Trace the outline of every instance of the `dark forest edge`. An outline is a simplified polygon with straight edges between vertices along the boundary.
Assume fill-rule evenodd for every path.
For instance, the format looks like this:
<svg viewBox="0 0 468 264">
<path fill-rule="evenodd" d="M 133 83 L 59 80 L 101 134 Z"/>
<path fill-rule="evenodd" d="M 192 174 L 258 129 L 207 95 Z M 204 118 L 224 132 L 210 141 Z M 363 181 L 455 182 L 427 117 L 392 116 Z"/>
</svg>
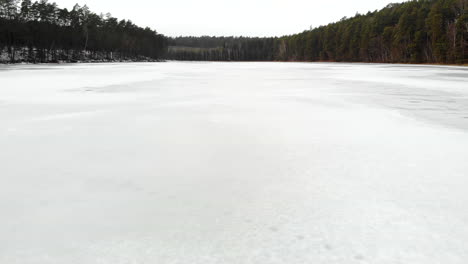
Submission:
<svg viewBox="0 0 468 264">
<path fill-rule="evenodd" d="M 109 15 L 98 15 L 90 11 L 87 6 L 80 7 L 77 3 L 72 10 L 58 8 L 56 4 L 43 0 L 34 3 L 30 0 L 24 0 L 20 2 L 16 0 L 0 0 L 0 62 L 31 62 L 36 63 L 40 62 L 111 61 L 156 61 L 162 58 L 167 49 L 167 38 L 149 28 L 142 28 L 135 25 L 129 20 L 119 20 Z"/>
<path fill-rule="evenodd" d="M 462 64 L 468 63 L 468 0 L 414 0 L 408 2 L 388 5 L 379 11 L 369 12 L 364 15 L 358 14 L 351 18 L 344 18 L 338 22 L 323 26 L 297 34 L 278 38 L 186 37 L 170 38 L 167 58 L 178 60 L 250 61 L 319 61 L 352 62 L 407 63 Z"/>
<path fill-rule="evenodd" d="M 61 9 L 45 0 L 33 3 L 29 0 L 0 0 L 0 62 L 121 61 L 158 61 L 162 59 L 175 60 L 210 61 L 320 61 L 398 63 L 468 64 L 468 0 L 414 0 L 402 3 L 388 5 L 381 10 L 362 14 L 297 34 L 287 36 L 267 38 L 243 37 L 186 37 L 168 38 L 149 28 L 140 28 L 128 20 L 118 20 L 110 15 L 98 15 L 92 12 L 86 7 L 75 6 L 71 11 Z"/>
</svg>

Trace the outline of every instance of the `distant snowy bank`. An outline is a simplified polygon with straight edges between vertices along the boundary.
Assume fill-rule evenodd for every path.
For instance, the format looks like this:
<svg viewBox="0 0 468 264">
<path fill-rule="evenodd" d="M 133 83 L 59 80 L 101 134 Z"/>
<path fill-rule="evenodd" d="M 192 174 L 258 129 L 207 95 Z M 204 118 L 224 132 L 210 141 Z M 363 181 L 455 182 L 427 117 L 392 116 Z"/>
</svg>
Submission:
<svg viewBox="0 0 468 264">
<path fill-rule="evenodd" d="M 24 47 L 20 48 L 8 48 L 0 49 L 0 64 L 34 63 L 88 63 L 111 62 L 161 62 L 164 60 L 141 56 L 132 56 L 117 52 L 103 52 L 67 50 L 48 50 L 33 48 Z"/>
</svg>

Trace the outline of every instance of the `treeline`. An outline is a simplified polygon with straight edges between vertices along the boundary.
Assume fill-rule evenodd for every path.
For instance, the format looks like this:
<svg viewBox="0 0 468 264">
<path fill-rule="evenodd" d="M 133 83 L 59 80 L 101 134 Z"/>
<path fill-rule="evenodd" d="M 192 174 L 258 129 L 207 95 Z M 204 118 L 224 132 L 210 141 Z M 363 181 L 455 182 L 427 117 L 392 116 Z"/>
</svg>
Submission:
<svg viewBox="0 0 468 264">
<path fill-rule="evenodd" d="M 391 4 L 381 10 L 349 18 L 342 19 L 341 21 L 295 35 L 281 38 L 277 55 L 279 60 L 342 61 L 384 62 L 419 63 L 467 63 L 468 41 L 468 0 L 416 0 L 398 4 Z"/>
<path fill-rule="evenodd" d="M 204 36 L 202 37 L 183 37 L 171 38 L 169 41 L 169 49 L 166 57 L 173 60 L 216 61 L 271 61 L 275 59 L 275 52 L 274 48 L 275 44 L 275 38 L 259 38 L 237 37 L 214 37 Z"/>
<path fill-rule="evenodd" d="M 408 63 L 468 63 L 468 0 L 415 0 L 398 4 L 391 4 L 379 11 L 358 14 L 351 18 L 344 18 L 338 22 L 293 35 L 279 38 L 261 38 L 183 37 L 171 39 L 167 58 L 179 60 L 209 60 L 266 61 L 270 60 L 289 61 L 322 61 Z"/>
<path fill-rule="evenodd" d="M 186 37 L 168 38 L 149 28 L 138 27 L 128 20 L 119 20 L 109 15 L 98 15 L 90 11 L 88 7 L 76 5 L 70 10 L 58 8 L 56 4 L 43 0 L 35 2 L 28 0 L 0 0 L 0 62 L 21 62 L 90 61 L 135 60 L 157 60 L 162 58 L 176 60 L 243 61 L 330 61 L 357 62 L 428 63 L 468 63 L 468 0 L 414 0 L 398 4 L 391 4 L 381 10 L 362 14 L 297 34 L 278 38 L 220 37 Z"/>
<path fill-rule="evenodd" d="M 34 2 L 30 0 L 0 0 L 0 61 L 7 62 L 18 62 L 22 61 L 31 62 L 86 61 L 143 60 L 159 60 L 167 50 L 167 41 L 166 37 L 149 28 L 142 28 L 135 25 L 129 20 L 119 20 L 109 15 L 98 15 L 90 11 L 88 7 L 76 5 L 70 10 L 58 8 L 55 3 L 50 3 L 46 0 Z"/>
</svg>

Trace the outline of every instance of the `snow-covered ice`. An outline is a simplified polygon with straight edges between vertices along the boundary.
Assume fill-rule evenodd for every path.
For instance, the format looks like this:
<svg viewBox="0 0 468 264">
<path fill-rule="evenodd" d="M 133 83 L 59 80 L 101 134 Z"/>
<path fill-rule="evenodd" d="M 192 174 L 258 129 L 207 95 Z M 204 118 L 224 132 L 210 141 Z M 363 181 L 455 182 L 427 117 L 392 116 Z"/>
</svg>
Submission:
<svg viewBox="0 0 468 264">
<path fill-rule="evenodd" d="M 0 67 L 0 264 L 144 264 L 148 263 L 219 264 L 389 263 L 432 264 L 468 263 L 468 67 L 313 63 L 170 63 L 134 64 L 21 65 Z"/>
</svg>

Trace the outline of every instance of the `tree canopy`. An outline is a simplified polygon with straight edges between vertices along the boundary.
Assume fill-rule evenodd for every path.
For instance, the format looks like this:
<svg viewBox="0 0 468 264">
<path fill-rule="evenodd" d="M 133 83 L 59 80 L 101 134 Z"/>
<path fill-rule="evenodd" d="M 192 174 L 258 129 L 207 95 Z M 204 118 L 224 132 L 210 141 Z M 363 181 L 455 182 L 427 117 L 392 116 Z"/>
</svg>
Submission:
<svg viewBox="0 0 468 264">
<path fill-rule="evenodd" d="M 247 61 L 332 61 L 355 62 L 412 63 L 468 63 L 468 0 L 414 0 L 402 3 L 388 5 L 381 10 L 356 15 L 351 18 L 344 18 L 337 22 L 288 36 L 266 38 L 248 37 L 186 37 L 168 38 L 149 28 L 142 28 L 134 24 L 129 20 L 119 20 L 108 14 L 95 14 L 86 6 L 75 5 L 71 11 L 44 0 L 33 2 L 29 0 L 0 0 L 0 61 L 22 61 L 39 62 L 93 60 L 156 60 L 162 58 L 176 60 Z"/>
<path fill-rule="evenodd" d="M 279 38 L 207 37 L 186 37 L 174 38 L 169 41 L 170 45 L 167 57 L 171 59 L 186 60 L 234 60 L 247 61 L 251 60 L 308 61 L 378 62 L 407 63 L 468 63 L 468 0 L 415 0 L 398 4 L 390 4 L 381 10 L 362 14 L 357 14 L 351 18 L 344 18 L 337 22 L 300 33 Z"/>
<path fill-rule="evenodd" d="M 34 62 L 68 61 L 79 60 L 110 60 L 133 59 L 160 59 L 167 49 L 166 38 L 152 29 L 138 27 L 129 20 L 119 20 L 108 14 L 95 14 L 86 6 L 75 5 L 72 10 L 61 9 L 54 3 L 50 3 L 46 0 L 35 1 L 27 0 L 20 1 L 14 0 L 0 0 L 0 51 L 4 51 L 9 60 L 13 62 L 20 60 Z"/>
</svg>

